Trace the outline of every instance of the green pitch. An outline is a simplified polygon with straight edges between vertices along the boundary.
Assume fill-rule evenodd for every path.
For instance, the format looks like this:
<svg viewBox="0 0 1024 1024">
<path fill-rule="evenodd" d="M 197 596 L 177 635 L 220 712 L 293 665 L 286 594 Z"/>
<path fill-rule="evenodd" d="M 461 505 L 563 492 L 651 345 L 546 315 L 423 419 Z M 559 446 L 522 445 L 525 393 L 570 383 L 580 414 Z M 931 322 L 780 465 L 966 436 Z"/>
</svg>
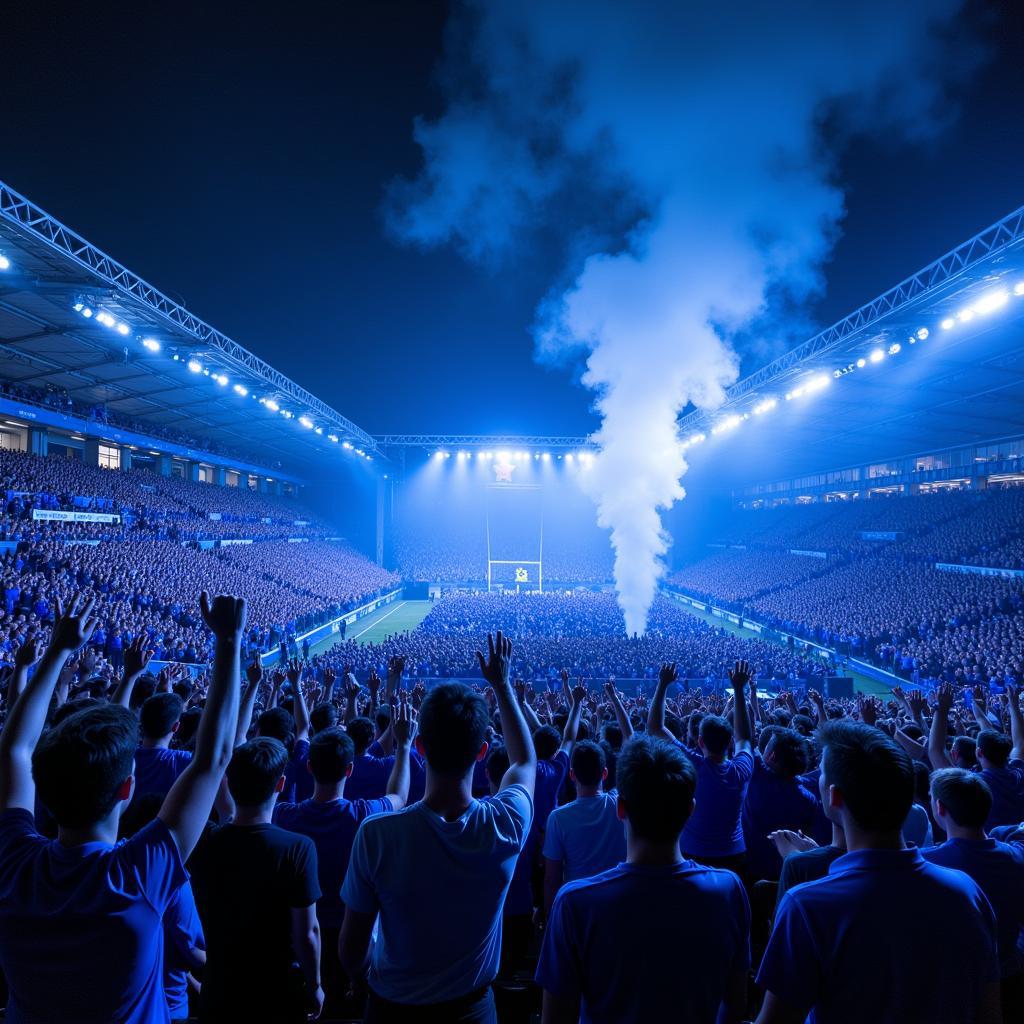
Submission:
<svg viewBox="0 0 1024 1024">
<path fill-rule="evenodd" d="M 429 601 L 404 601 L 400 600 L 383 607 L 371 615 L 356 621 L 347 629 L 347 639 L 354 640 L 362 644 L 383 642 L 390 635 L 414 629 L 430 611 L 433 604 Z M 311 654 L 320 654 L 334 646 L 338 641 L 337 635 L 325 639 L 311 649 Z"/>
</svg>

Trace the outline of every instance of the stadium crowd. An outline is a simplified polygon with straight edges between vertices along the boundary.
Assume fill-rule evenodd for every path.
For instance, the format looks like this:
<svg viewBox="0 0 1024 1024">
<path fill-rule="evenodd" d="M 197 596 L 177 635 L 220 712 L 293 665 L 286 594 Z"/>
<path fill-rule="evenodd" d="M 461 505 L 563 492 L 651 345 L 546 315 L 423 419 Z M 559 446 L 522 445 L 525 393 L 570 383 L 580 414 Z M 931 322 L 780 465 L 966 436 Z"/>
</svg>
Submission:
<svg viewBox="0 0 1024 1024">
<path fill-rule="evenodd" d="M 5 720 L 0 739 L 0 959 L 11 1021 L 210 1021 L 525 1022 L 539 1008 L 544 1024 L 686 1021 L 994 1023 L 1021 1019 L 1024 981 L 1024 718 L 1016 686 L 995 697 L 984 688 L 894 691 L 890 699 L 827 700 L 813 687 L 795 686 L 769 701 L 757 695 L 761 666 L 735 662 L 725 692 L 680 688 L 678 665 L 661 665 L 651 694 L 623 695 L 611 679 L 592 686 L 562 670 L 554 689 L 516 678 L 517 644 L 501 632 L 479 643 L 478 682 L 423 685 L 400 656 L 367 675 L 294 660 L 271 672 L 241 659 L 248 622 L 244 600 L 202 594 L 197 608 L 216 645 L 210 671 L 198 679 L 150 673 L 144 639 L 127 648 L 121 673 L 96 681 L 87 644 L 102 625 L 93 600 L 72 594 L 47 615 L 50 640 L 26 636 L 3 686 Z M 453 610 L 434 626 L 458 630 L 479 609 Z M 493 605 L 530 626 L 514 602 Z M 568 630 L 583 625 L 553 606 Z"/>
</svg>

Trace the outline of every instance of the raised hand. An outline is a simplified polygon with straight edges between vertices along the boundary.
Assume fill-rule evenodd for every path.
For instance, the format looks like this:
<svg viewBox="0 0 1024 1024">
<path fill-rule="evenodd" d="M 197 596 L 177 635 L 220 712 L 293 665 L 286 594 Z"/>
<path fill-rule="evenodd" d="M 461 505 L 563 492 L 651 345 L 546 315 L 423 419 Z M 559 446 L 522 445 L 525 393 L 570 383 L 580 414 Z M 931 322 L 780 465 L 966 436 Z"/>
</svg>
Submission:
<svg viewBox="0 0 1024 1024">
<path fill-rule="evenodd" d="M 583 682 L 582 678 L 578 678 L 576 683 L 571 692 L 572 701 L 576 704 L 581 704 L 588 695 L 588 691 L 586 686 Z"/>
<path fill-rule="evenodd" d="M 256 687 L 260 685 L 263 677 L 263 668 L 261 660 L 257 654 L 253 660 L 246 668 L 246 677 L 250 687 Z"/>
<path fill-rule="evenodd" d="M 735 691 L 742 691 L 746 685 L 750 682 L 752 674 L 749 663 L 744 660 L 738 660 L 735 664 L 735 668 L 729 671 L 729 679 Z"/>
<path fill-rule="evenodd" d="M 350 700 L 354 700 L 358 697 L 360 690 L 360 685 L 354 674 L 349 670 L 345 676 L 345 682 L 344 687 L 346 696 Z"/>
<path fill-rule="evenodd" d="M 396 655 L 389 658 L 387 666 L 387 684 L 390 690 L 394 690 L 400 681 L 405 669 L 405 657 Z"/>
<path fill-rule="evenodd" d="M 36 632 L 25 638 L 25 639 L 15 653 L 14 658 L 14 669 L 28 669 L 40 660 L 46 648 Z"/>
<path fill-rule="evenodd" d="M 219 641 L 238 639 L 244 630 L 246 620 L 247 608 L 245 599 L 227 595 L 217 595 L 211 604 L 208 592 L 202 591 L 200 597 L 200 610 L 204 622 Z"/>
<path fill-rule="evenodd" d="M 145 671 L 154 652 L 147 647 L 148 638 L 141 632 L 124 651 L 123 671 L 125 676 L 139 676 Z"/>
<path fill-rule="evenodd" d="M 980 685 L 974 685 L 972 692 L 974 702 L 980 706 L 983 711 L 987 711 L 987 693 L 985 688 Z"/>
<path fill-rule="evenodd" d="M 366 684 L 372 700 L 376 705 L 381 684 L 381 680 L 375 669 L 371 669 Z"/>
<path fill-rule="evenodd" d="M 868 725 L 875 725 L 877 721 L 877 708 L 873 697 L 861 697 L 858 701 L 858 711 L 863 722 Z"/>
<path fill-rule="evenodd" d="M 678 677 L 676 663 L 663 663 L 659 672 L 659 686 L 666 687 L 676 681 Z"/>
<path fill-rule="evenodd" d="M 513 682 L 513 687 L 517 701 L 521 703 L 525 703 L 526 693 L 526 684 L 524 680 L 518 678 Z"/>
<path fill-rule="evenodd" d="M 488 656 L 486 660 L 482 652 L 476 651 L 483 678 L 493 687 L 508 688 L 511 665 L 512 642 L 504 636 L 503 632 L 499 630 L 495 637 L 488 633 Z"/>
<path fill-rule="evenodd" d="M 398 745 L 409 746 L 416 733 L 417 725 L 417 711 L 406 701 L 402 701 L 393 707 L 392 728 L 395 741 Z"/>
<path fill-rule="evenodd" d="M 910 692 L 907 697 L 907 702 L 913 715 L 916 716 L 923 714 L 928 706 L 927 701 L 924 697 L 921 690 L 915 689 Z"/>
<path fill-rule="evenodd" d="M 63 654 L 72 653 L 83 645 L 89 640 L 100 620 L 92 614 L 95 603 L 93 599 L 86 600 L 78 594 L 72 601 L 66 613 L 60 600 L 56 599 L 56 617 L 49 646 L 52 651 Z"/>
</svg>

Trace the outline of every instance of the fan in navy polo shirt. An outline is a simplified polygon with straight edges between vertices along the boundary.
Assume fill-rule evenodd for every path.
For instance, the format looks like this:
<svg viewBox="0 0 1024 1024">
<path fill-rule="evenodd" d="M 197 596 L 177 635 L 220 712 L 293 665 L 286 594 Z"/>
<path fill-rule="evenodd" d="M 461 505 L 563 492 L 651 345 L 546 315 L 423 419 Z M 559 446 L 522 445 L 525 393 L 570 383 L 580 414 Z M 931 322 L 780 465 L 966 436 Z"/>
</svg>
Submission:
<svg viewBox="0 0 1024 1024">
<path fill-rule="evenodd" d="M 168 749 L 170 742 L 179 726 L 184 703 L 178 695 L 173 693 L 158 693 L 147 699 L 141 708 L 140 715 L 141 744 L 136 752 L 136 796 L 166 795 L 177 778 L 192 760 L 192 752 Z"/>
<path fill-rule="evenodd" d="M 694 805 L 696 774 L 691 762 L 676 746 L 649 736 L 635 736 L 624 745 L 617 761 L 618 811 L 625 824 L 628 860 L 607 872 L 566 884 L 556 897 L 545 935 L 536 978 L 544 993 L 544 1024 L 643 1024 L 660 1021 L 715 1021 L 726 1024 L 740 1021 L 744 1007 L 749 954 L 750 911 L 744 888 L 733 872 L 700 866 L 681 857 L 678 838 Z"/>
<path fill-rule="evenodd" d="M 931 779 L 932 808 L 936 821 L 949 838 L 944 844 L 922 850 L 922 854 L 928 862 L 963 871 L 978 883 L 991 905 L 996 916 L 1002 979 L 1004 1019 L 1008 1021 L 1024 1019 L 1024 951 L 1022 945 L 1024 922 L 1024 849 L 1017 845 L 999 842 L 985 835 L 984 824 L 990 812 L 992 797 L 987 785 L 979 775 L 951 767 L 934 773 Z"/>
<path fill-rule="evenodd" d="M 767 993 L 757 1024 L 795 1024 L 807 1018 L 815 1024 L 926 1021 L 930 1024 L 992 1024 L 999 1019 L 999 966 L 994 912 L 978 885 L 964 874 L 928 863 L 917 849 L 905 849 L 901 829 L 915 795 L 914 770 L 910 757 L 878 728 L 847 721 L 835 721 L 822 726 L 821 794 L 828 815 L 841 823 L 849 852 L 835 860 L 825 878 L 794 887 L 783 897 L 757 979 Z"/>
<path fill-rule="evenodd" d="M 239 653 L 245 622 L 245 601 L 219 595 L 211 605 L 205 592 L 199 601 L 204 621 L 217 638 L 213 671 L 193 760 L 164 800 L 157 819 L 120 844 L 114 845 L 120 818 L 133 793 L 132 765 L 139 734 L 134 714 L 119 704 L 91 706 L 67 717 L 40 739 L 51 697 L 67 657 L 90 638 L 94 630 L 93 603 L 75 599 L 66 615 L 59 603 L 51 643 L 34 676 L 9 713 L 0 740 L 0 963 L 10 988 L 7 1020 L 146 1023 L 170 1020 L 162 982 L 164 956 L 162 919 L 186 877 L 183 865 L 206 824 L 231 750 L 238 718 Z M 41 798 L 58 823 L 58 840 L 48 841 L 35 831 L 32 816 L 36 784 Z"/>
</svg>

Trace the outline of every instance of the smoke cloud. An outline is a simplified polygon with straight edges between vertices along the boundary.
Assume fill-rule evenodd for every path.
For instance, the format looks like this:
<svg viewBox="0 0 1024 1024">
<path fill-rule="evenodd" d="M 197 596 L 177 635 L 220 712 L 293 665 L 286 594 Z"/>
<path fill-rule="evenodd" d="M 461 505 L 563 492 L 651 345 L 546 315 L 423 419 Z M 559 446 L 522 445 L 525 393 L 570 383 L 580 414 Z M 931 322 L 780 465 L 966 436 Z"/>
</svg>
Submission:
<svg viewBox="0 0 1024 1024">
<path fill-rule="evenodd" d="M 643 633 L 669 544 L 660 515 L 685 494 L 680 482 L 687 468 L 676 419 L 689 403 L 707 411 L 718 406 L 740 370 L 734 339 L 757 335 L 759 347 L 780 310 L 795 309 L 822 289 L 822 273 L 844 212 L 843 194 L 835 178 L 836 154 L 868 133 L 924 140 L 951 117 L 944 88 L 970 68 L 976 52 L 956 30 L 962 0 L 865 0 L 853 5 L 753 0 L 718 5 L 609 0 L 469 0 L 453 13 L 440 78 L 447 105 L 440 117 L 414 125 L 425 163 L 416 180 L 396 182 L 389 195 L 389 226 L 400 239 L 425 246 L 453 244 L 472 261 L 504 269 L 544 232 L 562 241 L 564 274 L 539 307 L 535 331 L 539 359 L 585 356 L 584 385 L 595 392 L 601 454 L 580 477 L 614 546 L 616 585 L 628 632 Z"/>
</svg>

